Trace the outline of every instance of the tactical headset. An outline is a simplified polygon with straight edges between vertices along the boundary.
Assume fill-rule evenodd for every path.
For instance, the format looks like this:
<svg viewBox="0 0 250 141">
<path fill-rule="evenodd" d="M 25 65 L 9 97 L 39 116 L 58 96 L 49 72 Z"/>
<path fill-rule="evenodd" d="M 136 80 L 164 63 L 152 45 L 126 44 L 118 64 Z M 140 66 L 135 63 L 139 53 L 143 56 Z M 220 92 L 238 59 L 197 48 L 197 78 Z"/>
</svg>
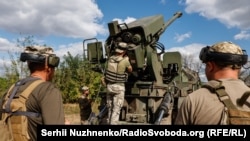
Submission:
<svg viewBox="0 0 250 141">
<path fill-rule="evenodd" d="M 57 67 L 59 65 L 60 59 L 60 58 L 53 54 L 49 54 L 48 56 L 39 54 L 27 53 L 23 52 L 25 53 L 21 53 L 20 59 L 23 63 L 24 62 L 27 60 L 28 61 L 40 63 L 45 63 L 47 59 L 47 62 L 48 66 Z"/>
<path fill-rule="evenodd" d="M 242 50 L 243 54 L 242 55 L 238 54 L 225 53 L 217 52 L 213 52 L 209 50 L 210 46 L 207 46 L 202 48 L 200 53 L 199 56 L 200 60 L 204 63 L 208 62 L 209 61 L 223 62 L 224 64 L 229 65 L 235 65 L 233 64 L 241 65 L 241 66 L 247 63 L 248 59 L 248 56 L 245 50 Z"/>
</svg>

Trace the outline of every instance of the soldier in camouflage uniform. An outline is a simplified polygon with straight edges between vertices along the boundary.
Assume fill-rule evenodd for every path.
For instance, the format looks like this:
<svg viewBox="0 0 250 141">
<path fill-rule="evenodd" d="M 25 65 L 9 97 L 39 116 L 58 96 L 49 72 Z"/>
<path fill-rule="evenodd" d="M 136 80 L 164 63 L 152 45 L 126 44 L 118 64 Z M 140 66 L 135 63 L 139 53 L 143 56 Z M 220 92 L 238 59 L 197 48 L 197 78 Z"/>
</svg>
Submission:
<svg viewBox="0 0 250 141">
<path fill-rule="evenodd" d="M 128 46 L 125 42 L 120 42 L 117 47 L 115 51 L 116 53 L 110 57 L 108 61 L 108 65 L 105 74 L 105 79 L 107 87 L 107 105 L 108 111 L 107 124 L 112 124 L 110 125 L 118 124 L 119 119 L 120 111 L 123 105 L 125 92 L 125 83 L 127 79 L 127 73 L 125 72 L 132 72 L 132 67 L 129 61 L 128 55 L 127 57 L 126 54 L 126 50 Z"/>
</svg>

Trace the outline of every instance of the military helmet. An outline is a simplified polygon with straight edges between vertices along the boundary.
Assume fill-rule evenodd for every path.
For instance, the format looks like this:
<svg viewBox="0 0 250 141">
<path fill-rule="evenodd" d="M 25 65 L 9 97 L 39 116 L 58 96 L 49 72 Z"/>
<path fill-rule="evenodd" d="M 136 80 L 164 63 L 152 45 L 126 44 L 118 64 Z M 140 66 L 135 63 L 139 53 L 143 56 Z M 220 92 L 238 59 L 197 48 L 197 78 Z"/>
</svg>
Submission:
<svg viewBox="0 0 250 141">
<path fill-rule="evenodd" d="M 81 87 L 81 89 L 82 91 L 86 91 L 90 89 L 88 88 L 90 87 L 85 86 Z"/>
<path fill-rule="evenodd" d="M 55 55 L 53 49 L 51 47 L 41 46 L 27 46 L 26 48 L 25 46 L 24 52 L 21 53 L 20 60 L 23 62 L 27 61 L 32 62 L 43 63 L 47 63 L 47 65 L 53 67 L 57 67 L 59 65 L 60 59 L 60 58 Z"/>
<path fill-rule="evenodd" d="M 199 57 L 202 62 L 205 63 L 209 61 L 220 62 L 221 62 L 226 65 L 239 65 L 241 66 L 247 63 L 248 57 L 248 56 L 245 50 L 243 50 L 237 45 L 231 42 L 230 42 L 224 41 L 226 42 L 220 42 L 213 45 L 204 47 L 201 49 Z"/>
<path fill-rule="evenodd" d="M 121 53 L 127 50 L 128 48 L 128 44 L 124 42 L 119 42 L 115 50 L 115 52 Z"/>
</svg>

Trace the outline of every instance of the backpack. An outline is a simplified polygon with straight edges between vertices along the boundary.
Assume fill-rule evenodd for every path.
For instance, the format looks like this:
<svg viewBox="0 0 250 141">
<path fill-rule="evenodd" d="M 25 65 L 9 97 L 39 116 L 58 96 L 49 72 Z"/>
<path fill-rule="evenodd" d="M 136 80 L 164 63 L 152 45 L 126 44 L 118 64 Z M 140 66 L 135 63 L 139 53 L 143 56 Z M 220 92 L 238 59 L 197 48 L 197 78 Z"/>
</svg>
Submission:
<svg viewBox="0 0 250 141">
<path fill-rule="evenodd" d="M 216 93 L 216 94 L 220 100 L 225 106 L 225 110 L 226 116 L 224 120 L 223 119 L 222 124 L 229 125 L 250 125 L 250 111 L 244 111 L 237 108 L 233 103 L 228 95 L 225 90 L 225 87 L 223 86 L 221 81 L 218 82 L 220 82 L 218 85 L 214 87 L 207 84 L 206 84 L 201 87 L 209 89 L 212 93 Z M 250 95 L 250 91 L 246 91 L 237 101 L 237 105 L 238 107 L 242 107 Z"/>
<path fill-rule="evenodd" d="M 25 116 L 40 116 L 40 114 L 39 113 L 29 112 L 26 111 L 26 107 L 25 103 L 28 98 L 30 93 L 32 92 L 34 88 L 44 81 L 36 78 L 34 78 L 38 80 L 36 80 L 29 85 L 17 98 L 16 93 L 16 92 L 18 88 L 29 80 L 32 80 L 30 79 L 24 79 L 12 85 L 8 91 L 3 97 L 0 104 L 0 134 L 1 140 L 6 141 L 26 141 L 30 139 L 27 129 L 27 117 Z M 12 90 L 12 93 L 9 92 Z"/>
</svg>

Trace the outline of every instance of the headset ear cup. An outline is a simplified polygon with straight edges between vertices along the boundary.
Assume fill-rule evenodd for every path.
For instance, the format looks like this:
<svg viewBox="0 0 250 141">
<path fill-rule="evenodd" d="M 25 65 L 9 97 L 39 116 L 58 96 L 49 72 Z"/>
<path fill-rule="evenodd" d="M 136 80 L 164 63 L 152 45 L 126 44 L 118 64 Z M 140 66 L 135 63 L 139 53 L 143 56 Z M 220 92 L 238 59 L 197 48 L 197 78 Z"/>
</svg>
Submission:
<svg viewBox="0 0 250 141">
<path fill-rule="evenodd" d="M 48 56 L 47 63 L 50 67 L 51 64 L 51 58 L 52 57 Z"/>
<path fill-rule="evenodd" d="M 48 56 L 47 62 L 48 66 L 54 66 L 53 63 L 53 56 Z"/>
<path fill-rule="evenodd" d="M 209 54 L 209 50 L 210 46 L 205 46 L 207 47 L 203 47 L 200 52 L 199 57 L 199 58 L 203 63 L 207 62 L 209 57 L 208 58 Z"/>
<path fill-rule="evenodd" d="M 59 65 L 60 59 L 59 57 L 55 56 L 48 56 L 48 60 L 47 58 L 48 62 L 49 67 L 50 66 L 57 67 Z"/>
</svg>

